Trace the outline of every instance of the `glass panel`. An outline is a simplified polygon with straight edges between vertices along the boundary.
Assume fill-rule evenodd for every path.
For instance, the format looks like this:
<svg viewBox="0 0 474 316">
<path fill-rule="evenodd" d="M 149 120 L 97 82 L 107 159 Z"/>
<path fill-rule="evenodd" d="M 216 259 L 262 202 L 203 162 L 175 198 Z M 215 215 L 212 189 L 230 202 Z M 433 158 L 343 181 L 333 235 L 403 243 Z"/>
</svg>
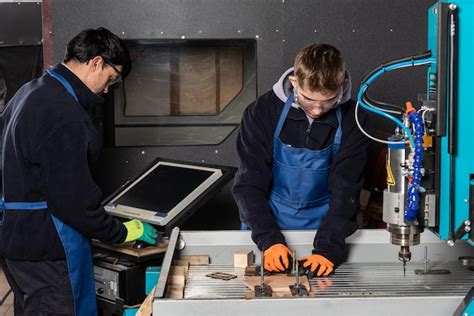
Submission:
<svg viewBox="0 0 474 316">
<path fill-rule="evenodd" d="M 133 68 L 125 83 L 125 116 L 174 116 L 197 115 L 217 115 L 221 113 L 243 88 L 243 51 L 241 47 L 197 46 L 175 47 L 151 46 L 134 46 L 131 50 Z"/>
<path fill-rule="evenodd" d="M 144 46 L 130 51 L 133 63 L 132 71 L 126 79 L 124 92 L 126 93 L 125 116 L 155 116 L 170 115 L 170 49 L 161 47 L 148 47 Z"/>
<path fill-rule="evenodd" d="M 142 40 L 126 40 L 132 59 L 132 70 L 128 77 L 106 98 L 107 102 L 104 108 L 104 142 L 106 146 L 208 145 L 218 144 L 225 140 L 239 124 L 244 108 L 256 98 L 256 39 L 178 40 L 180 39 L 144 39 Z"/>
</svg>

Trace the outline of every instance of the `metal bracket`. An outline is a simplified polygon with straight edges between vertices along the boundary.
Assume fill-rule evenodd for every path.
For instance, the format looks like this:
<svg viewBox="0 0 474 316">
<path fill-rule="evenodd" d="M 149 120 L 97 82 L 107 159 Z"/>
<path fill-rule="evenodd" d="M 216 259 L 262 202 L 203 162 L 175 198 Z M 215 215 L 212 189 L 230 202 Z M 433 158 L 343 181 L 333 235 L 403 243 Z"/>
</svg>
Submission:
<svg viewBox="0 0 474 316">
<path fill-rule="evenodd" d="M 435 269 L 430 270 L 416 269 L 414 272 L 415 274 L 420 275 L 439 275 L 450 274 L 452 273 L 448 270 L 442 269 L 433 270 Z"/>
<path fill-rule="evenodd" d="M 465 220 L 457 229 L 453 237 L 453 241 L 461 239 L 464 235 L 470 232 L 472 228 L 471 225 L 472 224 L 470 220 Z"/>
<path fill-rule="evenodd" d="M 472 307 L 472 304 L 474 304 L 474 287 L 471 288 L 471 289 L 463 300 L 459 306 L 453 314 L 453 316 L 457 316 L 468 315 L 467 310 L 469 309 L 468 308 Z"/>
<path fill-rule="evenodd" d="M 255 285 L 254 287 L 255 297 L 272 297 L 273 292 L 272 288 L 268 285 L 264 284 L 259 284 L 261 285 Z"/>
<path fill-rule="evenodd" d="M 205 275 L 207 276 L 206 277 L 214 278 L 215 279 L 219 279 L 227 281 L 232 279 L 237 278 L 237 275 L 233 275 L 228 273 L 222 272 L 214 272 L 210 274 Z"/>
<path fill-rule="evenodd" d="M 308 296 L 309 294 L 308 290 L 304 285 L 300 284 L 296 284 L 294 285 L 290 285 L 290 288 L 289 286 L 292 295 L 295 296 Z"/>
</svg>

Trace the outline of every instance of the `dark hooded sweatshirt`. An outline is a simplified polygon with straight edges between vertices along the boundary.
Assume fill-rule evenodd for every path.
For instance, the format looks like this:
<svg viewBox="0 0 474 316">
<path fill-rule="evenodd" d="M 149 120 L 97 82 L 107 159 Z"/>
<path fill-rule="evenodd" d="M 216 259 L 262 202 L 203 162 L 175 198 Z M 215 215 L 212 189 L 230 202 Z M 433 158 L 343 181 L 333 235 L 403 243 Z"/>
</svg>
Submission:
<svg viewBox="0 0 474 316">
<path fill-rule="evenodd" d="M 77 103 L 61 83 L 47 73 L 21 87 L 10 101 L 1 116 L 2 131 L 3 179 L 2 191 L 5 202 L 33 202 L 46 201 L 49 209 L 36 211 L 19 211 L 9 210 L 4 212 L 3 222 L 0 226 L 0 255 L 10 259 L 35 261 L 44 260 L 60 260 L 65 259 L 63 247 L 54 225 L 51 215 L 55 216 L 87 237 L 111 243 L 122 243 L 126 236 L 126 228 L 117 220 L 108 215 L 100 204 L 102 193 L 91 177 L 89 164 L 98 157 L 101 147 L 97 131 L 86 110 L 102 103 L 103 99 L 93 93 L 64 65 L 57 65 L 53 68 L 71 84 L 79 100 Z"/>
<path fill-rule="evenodd" d="M 241 221 L 252 229 L 252 238 L 261 251 L 277 243 L 285 243 L 284 237 L 280 231 L 268 202 L 272 186 L 273 135 L 285 102 L 292 89 L 288 76 L 294 72 L 290 67 L 270 91 L 261 96 L 253 103 L 248 106 L 244 113 L 237 141 L 237 149 L 240 160 L 239 168 L 234 181 L 233 193 L 239 209 Z M 323 255 L 338 265 L 344 260 L 345 250 L 345 238 L 355 232 L 357 228 L 355 219 L 359 206 L 359 196 L 363 183 L 363 173 L 367 157 L 368 140 L 356 125 L 354 112 L 355 104 L 351 99 L 351 81 L 349 73 L 346 73 L 347 82 L 343 88 L 343 96 L 339 104 L 342 114 L 342 140 L 340 148 L 330 165 L 329 180 L 329 211 L 322 222 L 314 240 L 314 253 Z M 313 121 L 297 104 L 293 104 L 286 118 L 280 137 L 283 143 L 299 148 L 307 148 L 313 150 L 323 149 L 333 144 L 338 124 L 335 110 L 331 110 Z M 364 127 L 366 124 L 366 117 L 362 111 L 359 114 L 359 120 Z"/>
</svg>

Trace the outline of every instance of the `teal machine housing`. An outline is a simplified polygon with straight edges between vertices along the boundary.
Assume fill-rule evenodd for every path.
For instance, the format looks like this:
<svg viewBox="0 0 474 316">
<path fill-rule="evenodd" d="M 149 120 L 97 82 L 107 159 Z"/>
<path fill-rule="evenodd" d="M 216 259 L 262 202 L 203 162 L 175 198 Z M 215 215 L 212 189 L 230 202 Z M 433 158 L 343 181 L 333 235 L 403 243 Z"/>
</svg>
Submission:
<svg viewBox="0 0 474 316">
<path fill-rule="evenodd" d="M 398 124 L 395 133 L 386 140 L 374 138 L 359 126 L 364 134 L 376 141 L 387 144 L 387 188 L 383 194 L 383 219 L 387 226 L 392 244 L 400 246 L 399 259 L 404 265 L 412 259 L 409 247 L 420 243 L 420 233 L 429 227 L 451 246 L 458 240 L 465 240 L 474 246 L 472 226 L 474 222 L 474 125 L 472 121 L 474 117 L 474 108 L 470 92 L 474 91 L 473 81 L 470 77 L 474 66 L 474 60 L 471 56 L 474 46 L 474 0 L 461 0 L 456 3 L 438 2 L 428 10 L 428 51 L 389 61 L 373 69 L 362 81 L 357 100 L 356 113 L 359 105 L 367 110 L 389 119 Z M 407 102 L 406 110 L 400 106 L 380 103 L 370 98 L 367 93 L 369 87 L 375 79 L 386 72 L 402 68 L 416 66 L 428 66 L 427 77 L 427 92 L 419 111 Z"/>
<path fill-rule="evenodd" d="M 389 61 L 373 69 L 362 81 L 356 104 L 356 118 L 359 105 L 367 110 L 391 120 L 397 124 L 394 134 L 386 140 L 377 138 L 369 134 L 359 127 L 364 134 L 375 141 L 387 144 L 387 188 L 383 193 L 383 219 L 387 224 L 391 243 L 400 246 L 399 260 L 403 262 L 404 274 L 406 262 L 411 261 L 411 253 L 409 247 L 420 243 L 420 235 L 423 229 L 431 229 L 450 246 L 454 245 L 455 241 L 462 240 L 474 246 L 474 234 L 472 228 L 474 221 L 474 104 L 474 81 L 471 77 L 474 70 L 474 0 L 460 0 L 456 2 L 449 2 L 441 0 L 428 9 L 428 51 Z M 422 98 L 423 104 L 418 111 L 407 101 L 406 109 L 399 106 L 379 102 L 370 98 L 367 93 L 370 85 L 378 77 L 388 71 L 412 66 L 428 66 L 426 97 Z M 455 315 L 474 315 L 474 289 L 468 293 Z"/>
<path fill-rule="evenodd" d="M 453 245 L 455 240 L 463 239 L 474 245 L 472 226 L 474 222 L 474 102 L 473 94 L 474 82 L 471 75 L 474 68 L 474 59 L 472 53 L 474 49 L 474 0 L 460 0 L 453 3 L 444 1 L 438 2 L 429 9 L 428 16 L 428 48 L 431 52 L 434 61 L 428 69 L 428 98 L 436 104 L 435 146 L 437 146 L 437 191 L 436 212 L 437 224 L 434 229 L 442 240 L 447 240 L 449 245 Z"/>
</svg>

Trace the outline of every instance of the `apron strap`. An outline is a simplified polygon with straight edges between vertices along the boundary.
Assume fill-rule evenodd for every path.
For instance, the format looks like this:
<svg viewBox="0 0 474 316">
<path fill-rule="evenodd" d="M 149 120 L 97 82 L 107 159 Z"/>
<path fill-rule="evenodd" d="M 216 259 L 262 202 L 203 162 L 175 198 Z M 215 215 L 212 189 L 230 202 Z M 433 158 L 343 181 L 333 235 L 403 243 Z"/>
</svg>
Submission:
<svg viewBox="0 0 474 316">
<path fill-rule="evenodd" d="M 41 210 L 46 209 L 48 208 L 47 204 L 48 203 L 44 201 L 38 202 L 5 202 L 3 198 L 1 198 L 0 203 L 0 210 L 17 210 L 21 211 L 26 210 Z"/>
<path fill-rule="evenodd" d="M 14 211 L 30 211 L 43 210 L 48 208 L 47 204 L 45 201 L 37 202 L 5 202 L 3 197 L 1 197 L 0 200 L 0 226 L 3 225 L 4 218 L 4 214 L 5 210 Z"/>
<path fill-rule="evenodd" d="M 332 155 L 333 157 L 336 155 L 339 150 L 342 138 L 342 115 L 340 106 L 339 106 L 335 109 L 338 122 L 338 128 L 334 139 L 334 143 L 332 151 Z"/>
<path fill-rule="evenodd" d="M 294 93 L 292 92 L 288 97 L 281 114 L 276 128 L 274 133 L 274 137 L 278 139 L 280 134 L 285 121 L 288 113 L 290 109 L 294 99 Z"/>
<path fill-rule="evenodd" d="M 74 91 L 74 90 L 69 82 L 61 75 L 57 72 L 51 69 L 47 69 L 48 74 L 50 75 L 59 81 L 66 89 L 69 94 L 79 103 L 78 98 Z"/>
</svg>

